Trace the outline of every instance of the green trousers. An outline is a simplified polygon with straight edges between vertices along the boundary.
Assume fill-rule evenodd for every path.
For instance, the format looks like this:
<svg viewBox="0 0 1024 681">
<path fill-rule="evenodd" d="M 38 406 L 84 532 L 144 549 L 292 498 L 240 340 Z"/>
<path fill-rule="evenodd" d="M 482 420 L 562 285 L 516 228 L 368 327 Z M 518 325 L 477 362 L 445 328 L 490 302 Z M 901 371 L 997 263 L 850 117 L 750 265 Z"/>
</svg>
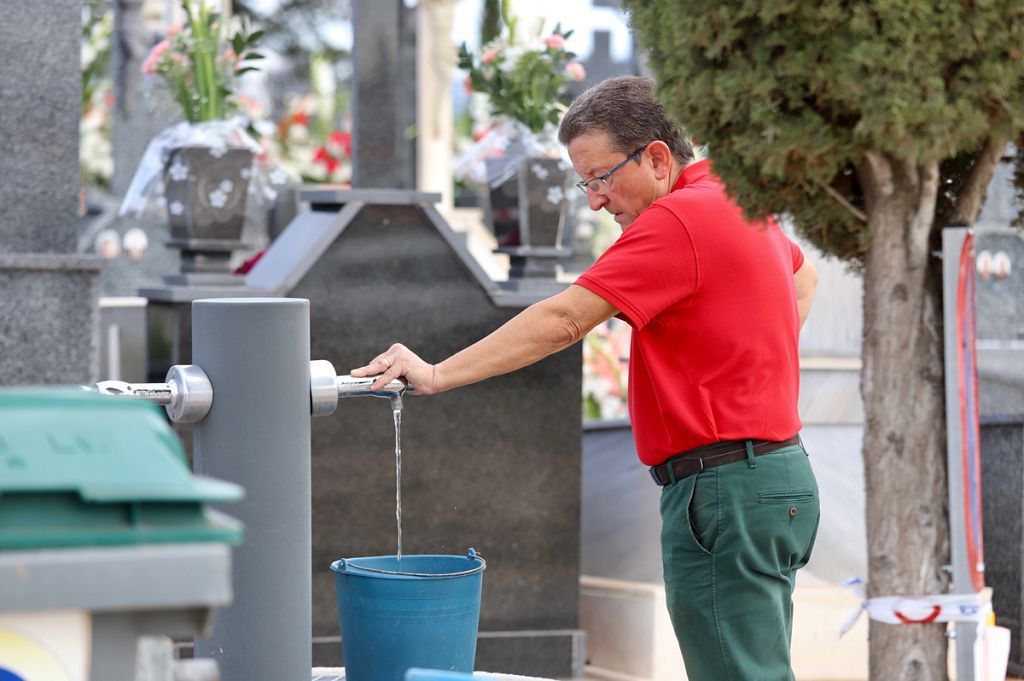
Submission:
<svg viewBox="0 0 1024 681">
<path fill-rule="evenodd" d="M 792 595 L 796 571 L 809 560 L 819 521 L 818 488 L 803 446 L 796 446 L 708 469 L 663 488 L 661 500 L 663 565 L 668 609 L 681 650 L 689 681 L 793 681 L 790 651 L 792 632 Z"/>
</svg>

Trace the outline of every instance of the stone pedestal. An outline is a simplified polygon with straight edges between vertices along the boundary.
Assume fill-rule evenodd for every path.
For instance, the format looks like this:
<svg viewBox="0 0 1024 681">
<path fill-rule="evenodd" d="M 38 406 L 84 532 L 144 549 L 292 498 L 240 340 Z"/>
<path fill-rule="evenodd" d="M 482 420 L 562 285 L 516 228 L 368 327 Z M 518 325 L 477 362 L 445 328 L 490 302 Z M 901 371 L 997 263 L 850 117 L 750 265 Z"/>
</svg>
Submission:
<svg viewBox="0 0 1024 681">
<path fill-rule="evenodd" d="M 19 253 L 15 254 L 0 254 L 0 340 L 0 385 L 51 384 L 89 384 L 95 380 L 98 372 L 98 355 L 96 349 L 99 258 L 88 256 Z"/>
</svg>

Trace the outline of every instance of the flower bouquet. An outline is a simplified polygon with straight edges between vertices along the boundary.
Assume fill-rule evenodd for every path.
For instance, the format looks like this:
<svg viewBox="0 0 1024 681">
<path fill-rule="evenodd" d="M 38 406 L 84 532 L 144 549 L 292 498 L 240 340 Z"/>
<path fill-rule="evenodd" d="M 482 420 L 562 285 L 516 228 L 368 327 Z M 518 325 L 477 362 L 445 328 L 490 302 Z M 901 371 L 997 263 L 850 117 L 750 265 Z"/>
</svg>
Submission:
<svg viewBox="0 0 1024 681">
<path fill-rule="evenodd" d="M 274 159 L 309 183 L 351 184 L 351 174 L 352 138 L 349 132 L 334 127 L 331 117 L 322 115 L 316 92 L 293 99 L 286 113 L 277 123 L 272 136 L 267 141 Z"/>
<path fill-rule="evenodd" d="M 161 79 L 169 87 L 181 109 L 184 121 L 160 133 L 150 142 L 121 205 L 120 214 L 140 214 L 152 205 L 165 206 L 170 229 L 169 246 L 183 249 L 183 272 L 227 272 L 230 252 L 239 246 L 248 197 L 273 202 L 279 186 L 288 180 L 286 173 L 258 162 L 266 157 L 241 109 L 241 99 L 235 92 L 239 76 L 258 69 L 253 64 L 264 57 L 254 49 L 263 31 L 250 31 L 242 22 L 226 22 L 202 0 L 180 0 L 186 16 L 185 24 L 168 27 L 165 38 L 154 46 L 142 65 L 143 74 Z"/>
<path fill-rule="evenodd" d="M 614 318 L 598 325 L 583 340 L 583 415 L 586 420 L 604 420 L 628 418 L 627 385 L 630 348 L 630 331 L 628 325 L 620 320 Z"/>
<path fill-rule="evenodd" d="M 525 264 L 515 259 L 526 253 L 521 247 L 530 247 L 530 257 L 542 256 L 559 257 L 565 254 L 561 246 L 567 201 L 566 190 L 569 164 L 555 141 L 555 128 L 566 108 L 565 97 L 567 83 L 585 79 L 584 68 L 566 48 L 566 39 L 573 34 L 557 25 L 550 34 L 544 32 L 542 22 L 526 40 L 520 40 L 516 19 L 509 14 L 507 0 L 501 4 L 505 30 L 474 56 L 463 43 L 459 49 L 458 65 L 467 71 L 465 86 L 471 92 L 480 93 L 486 98 L 493 123 L 456 162 L 454 171 L 458 179 L 485 184 L 489 190 L 488 217 L 500 247 L 513 256 L 513 275 Z M 553 273 L 553 264 L 544 271 Z"/>
</svg>

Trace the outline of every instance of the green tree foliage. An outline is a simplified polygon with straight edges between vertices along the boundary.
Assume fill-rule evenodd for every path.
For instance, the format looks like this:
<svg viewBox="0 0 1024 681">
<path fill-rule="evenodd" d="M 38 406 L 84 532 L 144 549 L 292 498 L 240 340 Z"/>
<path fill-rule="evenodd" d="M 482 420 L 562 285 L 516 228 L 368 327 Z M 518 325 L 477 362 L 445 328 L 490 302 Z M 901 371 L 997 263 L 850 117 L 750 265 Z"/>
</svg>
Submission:
<svg viewBox="0 0 1024 681">
<path fill-rule="evenodd" d="M 1024 4 L 1019 0 L 886 0 L 802 2 L 795 0 L 627 0 L 640 41 L 650 52 L 662 99 L 699 142 L 708 144 L 716 166 L 736 200 L 750 215 L 790 214 L 799 232 L 822 250 L 862 268 L 864 291 L 861 388 L 864 404 L 863 456 L 865 474 L 869 596 L 944 593 L 948 587 L 949 537 L 943 375 L 941 261 L 933 257 L 942 225 L 975 221 L 994 168 L 1011 139 L 1019 138 L 1024 125 Z M 948 642 L 942 625 L 896 626 L 869 624 L 871 679 L 945 680 Z"/>
<path fill-rule="evenodd" d="M 698 140 L 709 145 L 717 167 L 738 202 L 752 215 L 791 214 L 800 233 L 825 252 L 857 262 L 870 242 L 857 170 L 867 152 L 879 152 L 903 161 L 940 160 L 942 180 L 935 222 L 951 218 L 979 152 L 989 139 L 1010 140 L 1024 127 L 1024 4 L 1017 0 L 876 0 L 871 2 L 763 0 L 721 3 L 717 0 L 627 0 L 635 27 L 657 73 L 660 96 Z"/>
</svg>

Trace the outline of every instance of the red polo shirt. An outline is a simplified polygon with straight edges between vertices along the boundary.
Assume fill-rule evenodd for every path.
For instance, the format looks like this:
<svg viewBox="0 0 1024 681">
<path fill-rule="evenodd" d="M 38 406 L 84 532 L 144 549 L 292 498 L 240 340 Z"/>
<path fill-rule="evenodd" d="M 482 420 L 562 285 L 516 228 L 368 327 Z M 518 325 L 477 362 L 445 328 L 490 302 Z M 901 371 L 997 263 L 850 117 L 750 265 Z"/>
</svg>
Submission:
<svg viewBox="0 0 1024 681">
<path fill-rule="evenodd" d="M 717 441 L 742 439 L 785 440 L 796 434 L 801 426 L 797 411 L 799 380 L 798 344 L 799 324 L 793 273 L 803 264 L 803 254 L 772 219 L 759 223 L 746 222 L 739 207 L 727 196 L 721 180 L 711 172 L 710 161 L 701 161 L 684 169 L 671 193 L 651 204 L 576 282 L 614 305 L 632 328 L 629 380 L 629 409 L 639 457 L 646 465 L 655 465 L 680 452 Z"/>
</svg>

